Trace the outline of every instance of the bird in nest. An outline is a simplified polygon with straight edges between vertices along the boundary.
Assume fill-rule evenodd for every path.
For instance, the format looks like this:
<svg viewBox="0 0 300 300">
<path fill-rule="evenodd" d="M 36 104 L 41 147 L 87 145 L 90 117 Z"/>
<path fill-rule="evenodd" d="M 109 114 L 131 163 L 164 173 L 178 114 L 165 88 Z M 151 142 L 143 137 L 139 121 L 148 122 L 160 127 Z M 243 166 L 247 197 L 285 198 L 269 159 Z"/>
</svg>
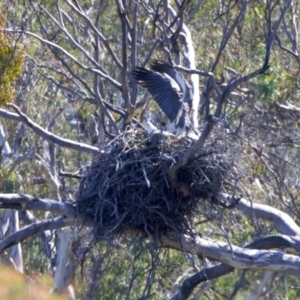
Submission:
<svg viewBox="0 0 300 300">
<path fill-rule="evenodd" d="M 163 61 L 155 60 L 151 62 L 151 67 L 152 71 L 138 67 L 132 71 L 132 77 L 140 86 L 148 90 L 154 99 L 171 122 L 168 128 L 168 130 L 176 134 L 178 138 L 186 136 L 192 139 L 199 139 L 199 133 L 193 124 L 192 117 L 192 90 L 189 84 L 185 80 L 183 76 L 175 69 L 171 65 Z"/>
</svg>

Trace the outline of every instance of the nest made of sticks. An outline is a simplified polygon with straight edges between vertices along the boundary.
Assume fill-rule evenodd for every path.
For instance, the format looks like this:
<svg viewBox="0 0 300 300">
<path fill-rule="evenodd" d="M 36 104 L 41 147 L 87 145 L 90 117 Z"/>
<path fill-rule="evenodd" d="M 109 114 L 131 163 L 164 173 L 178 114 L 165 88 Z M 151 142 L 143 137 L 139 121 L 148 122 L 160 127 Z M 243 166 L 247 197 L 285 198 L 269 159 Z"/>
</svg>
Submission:
<svg viewBox="0 0 300 300">
<path fill-rule="evenodd" d="M 190 231 L 190 222 L 196 214 L 200 214 L 207 202 L 223 206 L 230 206 L 221 196 L 226 184 L 226 176 L 229 166 L 224 161 L 223 154 L 216 154 L 218 149 L 204 149 L 192 157 L 186 165 L 177 170 L 176 177 L 176 183 L 170 181 L 169 175 L 171 167 L 181 158 L 183 154 L 190 146 L 190 140 L 172 141 L 158 133 L 152 136 L 134 135 L 120 137 L 102 149 L 101 154 L 93 160 L 92 164 L 87 169 L 81 181 L 77 196 L 77 205 L 79 216 L 93 224 L 93 232 L 96 239 L 106 238 L 114 234 L 129 230 L 138 231 L 147 234 L 174 232 L 186 233 Z"/>
</svg>

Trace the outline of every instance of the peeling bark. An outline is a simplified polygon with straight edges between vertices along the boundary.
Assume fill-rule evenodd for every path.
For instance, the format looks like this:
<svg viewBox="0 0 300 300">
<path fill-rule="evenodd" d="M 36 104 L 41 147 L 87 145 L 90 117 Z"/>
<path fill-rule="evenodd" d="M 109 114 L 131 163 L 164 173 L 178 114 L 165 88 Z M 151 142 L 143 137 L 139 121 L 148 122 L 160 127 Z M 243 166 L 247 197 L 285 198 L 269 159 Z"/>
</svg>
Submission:
<svg viewBox="0 0 300 300">
<path fill-rule="evenodd" d="M 55 272 L 53 286 L 53 290 L 58 293 L 62 293 L 66 288 L 69 292 L 72 290 L 70 286 L 75 273 L 75 269 L 77 264 L 73 255 L 72 250 L 73 245 L 74 241 L 74 231 L 70 227 L 60 230 L 57 234 L 58 238 L 57 257 L 57 264 Z M 70 295 L 71 299 L 75 299 L 74 295 L 71 292 Z"/>
<path fill-rule="evenodd" d="M 11 255 L 10 257 L 13 262 L 16 269 L 17 270 L 21 273 L 23 273 L 24 269 L 23 264 L 23 260 L 21 244 L 19 243 L 17 243 L 13 245 L 11 251 Z M 10 226 L 10 236 L 11 236 L 19 231 L 19 220 L 18 211 L 11 211 Z"/>
<path fill-rule="evenodd" d="M 235 268 L 245 270 L 243 269 L 256 270 L 267 270 L 296 276 L 300 276 L 300 258 L 297 256 L 287 254 L 281 251 L 249 249 L 240 247 L 222 242 L 218 242 L 197 236 L 193 239 L 186 236 L 181 236 L 180 239 L 172 239 L 165 236 L 156 242 L 162 247 L 167 247 L 192 253 L 194 251 L 199 255 L 221 262 Z"/>
</svg>

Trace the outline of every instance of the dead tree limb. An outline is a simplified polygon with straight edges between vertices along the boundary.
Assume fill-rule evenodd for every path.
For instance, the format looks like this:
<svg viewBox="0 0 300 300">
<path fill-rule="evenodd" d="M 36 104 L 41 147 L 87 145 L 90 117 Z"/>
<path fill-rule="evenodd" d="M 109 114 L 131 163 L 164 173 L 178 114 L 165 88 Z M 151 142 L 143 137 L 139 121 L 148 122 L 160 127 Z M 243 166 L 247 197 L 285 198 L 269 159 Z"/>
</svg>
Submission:
<svg viewBox="0 0 300 300">
<path fill-rule="evenodd" d="M 69 139 L 65 139 L 46 130 L 39 125 L 37 124 L 24 114 L 20 110 L 16 105 L 12 104 L 10 106 L 15 110 L 20 117 L 20 119 L 10 113 L 5 111 L 6 110 L 1 109 L 0 114 L 2 116 L 5 118 L 13 119 L 18 121 L 22 120 L 21 121 L 29 127 L 39 136 L 46 139 L 47 141 L 52 142 L 58 145 L 59 146 L 72 149 L 78 151 L 86 152 L 88 153 L 95 154 L 99 153 L 99 149 L 95 147 L 86 144 L 80 143 L 74 141 Z"/>
<path fill-rule="evenodd" d="M 10 208 L 22 210 L 34 210 L 47 211 L 75 218 L 76 216 L 76 208 L 70 204 L 60 202 L 55 200 L 45 199 L 41 199 L 29 195 L 21 194 L 0 194 L 0 208 L 4 208 L 6 209 Z"/>
<path fill-rule="evenodd" d="M 24 227 L 18 231 L 12 234 L 0 242 L 0 253 L 1 253 L 8 248 L 14 245 L 23 241 L 29 237 L 46 230 L 52 230 L 61 228 L 72 225 L 76 222 L 73 218 L 69 218 L 65 216 L 61 216 L 50 220 L 45 220 L 34 223 Z"/>
</svg>

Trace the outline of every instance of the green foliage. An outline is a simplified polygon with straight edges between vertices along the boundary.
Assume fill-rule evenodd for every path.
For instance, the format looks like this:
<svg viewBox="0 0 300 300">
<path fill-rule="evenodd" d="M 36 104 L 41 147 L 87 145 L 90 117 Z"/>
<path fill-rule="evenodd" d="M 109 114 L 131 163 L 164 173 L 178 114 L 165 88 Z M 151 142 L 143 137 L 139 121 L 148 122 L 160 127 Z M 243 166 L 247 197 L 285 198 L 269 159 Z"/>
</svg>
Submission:
<svg viewBox="0 0 300 300">
<path fill-rule="evenodd" d="M 275 73 L 271 73 L 273 74 L 263 75 L 259 75 L 256 79 L 257 83 L 256 92 L 257 97 L 263 101 L 265 103 L 269 103 L 274 101 L 278 99 L 279 95 L 280 85 L 279 81 Z"/>
<path fill-rule="evenodd" d="M 59 110 L 71 109 L 81 125 L 76 128 L 72 127 L 64 112 L 56 117 L 51 130 L 60 137 L 86 143 L 91 143 L 89 127 L 96 125 L 93 119 L 97 106 L 85 100 L 95 98 L 95 74 L 90 70 L 96 66 L 88 59 L 96 57 L 93 39 L 96 35 L 86 21 L 73 11 L 65 1 L 52 1 L 40 0 L 31 5 L 29 1 L 20 2 L 9 10 L 18 12 L 17 18 L 13 19 L 13 14 L 6 14 L 15 28 L 21 28 L 17 22 L 25 12 L 29 15 L 26 29 L 64 49 L 87 68 L 82 68 L 58 50 L 54 51 L 38 40 L 27 35 L 24 45 L 13 35 L 0 30 L 0 107 L 14 100 L 16 88 L 15 83 L 22 71 L 25 58 L 25 51 L 35 65 L 32 75 L 34 85 L 22 90 L 23 106 L 25 113 L 43 127 L 47 128 Z M 216 125 L 213 134 L 213 143 L 223 143 L 237 168 L 236 174 L 243 186 L 242 195 L 279 208 L 282 203 L 292 216 L 296 218 L 288 200 L 292 198 L 300 208 L 299 189 L 296 182 L 289 191 L 282 187 L 280 198 L 276 186 L 276 180 L 282 181 L 286 186 L 298 176 L 296 167 L 289 163 L 299 156 L 299 146 L 288 150 L 279 143 L 283 140 L 293 144 L 299 134 L 299 122 L 289 115 L 286 122 L 291 123 L 290 127 L 276 127 L 277 140 L 269 133 L 285 118 L 281 114 L 279 119 L 274 108 L 276 103 L 300 103 L 299 92 L 300 82 L 298 61 L 274 43 L 270 63 L 271 67 L 266 73 L 253 79 L 244 85 L 254 93 L 248 101 L 229 99 L 226 108 L 230 114 L 230 123 L 233 133 L 240 123 L 240 114 L 246 114 L 240 129 L 236 134 L 227 135 Z M 154 277 L 148 299 L 165 299 L 179 288 L 172 285 L 190 266 L 185 256 L 178 251 L 166 250 L 153 259 L 149 244 L 131 239 L 126 239 L 109 246 L 103 242 L 93 249 L 92 259 L 87 258 L 83 270 L 78 270 L 75 279 L 76 294 L 83 300 L 89 285 L 85 285 L 81 272 L 86 276 L 88 282 L 90 269 L 95 259 L 103 257 L 98 280 L 98 299 L 124 299 L 130 283 L 131 277 L 135 274 L 130 299 L 140 299 L 150 279 Z M 265 56 L 266 18 L 265 1 L 251 1 L 243 21 L 231 37 L 214 71 L 217 81 L 227 76 L 227 67 L 233 68 L 239 76 L 246 75 L 262 66 Z M 190 19 L 189 15 L 199 1 L 192 0 L 184 13 L 183 20 L 190 30 L 196 53 L 197 69 L 210 72 L 218 53 L 224 34 L 224 21 L 230 27 L 236 18 L 241 1 L 205 1 Z M 201 235 L 228 242 L 223 230 L 225 230 L 232 244 L 243 246 L 249 243 L 258 235 L 262 236 L 275 232 L 268 222 L 250 221 L 234 211 L 220 216 L 211 208 L 214 217 L 195 228 Z M 166 39 L 166 24 L 160 21 L 165 17 L 161 1 L 142 1 L 138 11 L 138 32 L 137 65 L 143 63 L 156 39 L 161 38 L 163 42 L 157 45 L 153 53 L 153 58 L 165 59 L 167 52 L 173 55 L 172 50 Z M 122 45 L 121 24 L 114 1 L 84 1 L 75 1 L 103 35 L 118 59 L 122 61 Z M 31 182 L 36 175 L 30 161 L 18 165 L 18 172 L 9 173 L 9 167 L 3 165 L 0 174 L 0 192 L 21 192 L 51 198 L 51 191 L 47 183 L 35 185 Z M 38 237 L 27 240 L 23 245 L 26 274 L 33 270 L 47 274 L 47 258 L 42 254 L 42 247 Z M 80 153 L 56 146 L 55 154 L 57 162 L 63 162 L 67 172 L 76 172 L 90 162 L 91 156 L 86 153 Z M 207 292 L 208 298 L 215 299 L 229 297 L 242 272 L 236 271 L 213 281 L 213 287 Z M 300 299 L 299 290 L 290 286 L 299 287 L 299 279 L 291 276 L 277 277 L 274 282 L 274 299 Z M 114 79 L 121 82 L 121 72 L 101 41 L 99 65 Z M 22 144 L 18 153 L 27 153 L 32 150 L 47 151 L 44 141 L 28 129 L 22 136 Z M 120 103 L 120 91 L 101 78 L 98 86 L 102 99 L 125 110 L 124 103 Z M 244 283 L 236 299 L 243 299 L 252 292 L 263 275 L 263 272 L 248 272 Z M 42 9 L 41 4 L 55 18 L 60 19 L 57 9 L 58 3 L 67 15 L 62 16 L 65 28 L 89 56 L 85 56 Z M 16 121 L 7 121 L 8 141 L 12 146 L 19 127 Z M 63 178 L 66 189 L 74 198 L 78 185 L 78 179 Z M 126 1 L 127 22 L 132 25 L 134 1 Z M 127 58 L 127 71 L 131 70 L 132 45 L 128 37 Z M 290 44 L 281 27 L 278 34 L 283 46 L 290 50 Z M 150 102 L 146 112 L 156 113 L 158 106 Z M 67 87 L 74 97 L 68 99 L 61 87 Z M 179 45 L 182 53 L 186 50 L 180 36 Z M 258 188 L 254 181 L 257 177 L 261 181 L 262 189 Z M 5 28 L 5 17 L 0 18 L 0 28 Z M 204 265 L 195 258 L 196 265 L 201 269 Z M 44 214 L 34 212 L 35 216 L 42 219 Z M 200 83 L 204 84 L 208 78 L 200 77 Z M 295 11 L 299 10 L 298 2 L 294 1 Z M 275 177 L 273 172 L 282 172 L 281 176 Z M 251 148 L 250 144 L 259 149 L 257 153 Z M 138 110 L 135 117 L 139 117 L 142 110 Z M 119 114 L 112 112 L 113 116 L 119 119 Z M 211 100 L 211 107 L 215 109 L 215 103 Z M 267 116 L 265 123 L 258 123 Z M 292 136 L 283 136 L 290 131 Z M 299 28 L 299 17 L 295 20 Z M 6 8 L 3 1 L 0 8 Z M 157 10 L 159 16 L 153 18 Z M 286 20 L 289 27 L 290 16 Z M 272 23 L 276 16 L 276 7 Z M 269 165 L 265 163 L 269 156 Z M 275 164 L 277 157 L 280 164 Z M 278 170 L 280 165 L 287 164 Z M 65 61 L 64 66 L 59 59 Z"/>
<path fill-rule="evenodd" d="M 11 35 L 3 30 L 6 21 L 4 15 L 0 15 L 0 107 L 4 106 L 8 103 L 13 101 L 16 90 L 16 81 L 19 77 L 23 70 L 23 63 L 25 59 L 25 53 L 23 47 L 19 41 L 15 41 Z"/>
<path fill-rule="evenodd" d="M 20 184 L 19 184 L 17 176 L 15 172 L 11 172 L 9 171 L 11 166 L 1 166 L 0 173 L 0 189 L 1 193 L 18 193 L 20 189 Z"/>
<path fill-rule="evenodd" d="M 166 295 L 170 296 L 175 291 L 172 286 L 176 280 L 178 273 L 183 272 L 188 268 L 188 262 L 180 252 L 172 250 L 163 250 L 157 253 L 156 250 L 152 249 L 153 245 L 138 238 L 128 238 L 113 244 L 101 242 L 97 245 L 93 251 L 93 255 L 98 258 L 102 258 L 101 263 L 97 269 L 98 275 L 96 284 L 97 288 L 97 292 L 94 299 L 103 299 L 107 300 L 118 299 L 123 299 L 131 284 L 130 299 L 138 299 L 144 297 L 155 300 L 166 299 Z M 84 300 L 87 287 L 88 290 L 90 282 L 85 287 L 80 280 L 76 282 L 77 295 Z M 85 267 L 90 268 L 90 261 L 87 261 Z"/>
</svg>

